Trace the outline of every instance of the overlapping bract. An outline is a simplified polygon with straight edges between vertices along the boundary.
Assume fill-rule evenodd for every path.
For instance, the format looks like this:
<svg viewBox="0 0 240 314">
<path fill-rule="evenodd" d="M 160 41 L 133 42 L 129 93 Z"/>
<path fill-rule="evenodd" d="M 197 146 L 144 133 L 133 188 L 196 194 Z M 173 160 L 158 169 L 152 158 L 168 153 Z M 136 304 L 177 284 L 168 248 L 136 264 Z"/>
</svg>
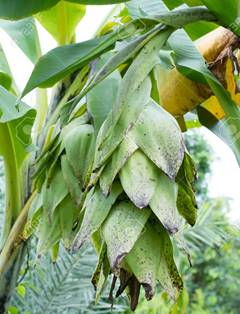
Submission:
<svg viewBox="0 0 240 314">
<path fill-rule="evenodd" d="M 42 211 L 42 217 L 39 229 L 39 254 L 48 250 L 62 239 L 66 247 L 76 251 L 83 245 L 86 240 L 92 239 L 99 253 L 99 261 L 93 279 L 98 298 L 109 275 L 113 274 L 113 291 L 116 278 L 120 278 L 120 286 L 116 294 L 118 296 L 126 289 L 130 297 L 132 310 L 136 309 L 141 285 L 144 289 L 148 301 L 153 297 L 158 281 L 173 299 L 182 288 L 182 282 L 173 258 L 173 249 L 170 236 L 178 231 L 184 219 L 193 226 L 196 219 L 196 204 L 192 186 L 195 174 L 194 166 L 185 149 L 180 129 L 175 119 L 158 104 L 151 99 L 151 81 L 148 76 L 158 62 L 158 53 L 170 33 L 165 31 L 162 35 L 151 40 L 138 55 L 125 74 L 120 84 L 115 104 L 97 134 L 91 115 L 83 110 L 81 116 L 73 120 L 51 139 L 39 159 L 40 170 L 45 163 L 45 171 L 36 171 L 36 185 L 41 192 L 42 198 L 35 207 L 35 214 Z"/>
<path fill-rule="evenodd" d="M 80 248 L 87 239 L 98 232 L 107 249 L 105 252 L 110 269 L 116 277 L 120 277 L 121 284 L 117 296 L 128 286 L 132 302 L 132 309 L 135 308 L 138 297 L 140 284 L 144 287 L 147 299 L 152 299 L 158 280 L 164 289 L 174 298 L 176 291 L 180 291 L 182 287 L 182 282 L 173 259 L 172 244 L 169 235 L 174 234 L 179 230 L 183 216 L 192 226 L 196 219 L 196 204 L 192 188 L 194 169 L 189 156 L 185 151 L 180 130 L 174 119 L 157 104 L 151 100 L 142 111 L 136 122 L 127 133 L 103 166 L 100 176 L 89 199 L 85 203 L 83 208 L 84 214 L 81 226 L 73 246 L 74 250 Z M 99 290 L 95 278 L 94 282 Z M 103 281 L 99 280 L 101 286 Z M 106 267 L 103 262 L 102 267 Z"/>
</svg>

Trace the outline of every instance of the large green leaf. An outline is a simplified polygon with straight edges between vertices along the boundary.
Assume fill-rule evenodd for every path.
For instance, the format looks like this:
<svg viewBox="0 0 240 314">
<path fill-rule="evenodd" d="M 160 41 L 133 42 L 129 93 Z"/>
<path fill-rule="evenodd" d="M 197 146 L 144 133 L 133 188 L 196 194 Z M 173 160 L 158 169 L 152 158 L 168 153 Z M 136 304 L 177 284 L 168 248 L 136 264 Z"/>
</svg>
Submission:
<svg viewBox="0 0 240 314">
<path fill-rule="evenodd" d="M 208 20 L 213 21 L 217 18 L 204 7 L 190 8 L 186 8 L 184 7 L 177 10 L 171 11 L 168 10 L 162 1 L 150 1 L 142 0 L 140 1 L 133 1 L 128 4 L 127 5 L 130 15 L 134 18 L 147 18 L 156 20 L 160 23 L 178 28 L 182 27 L 190 23 L 202 20 L 207 22 Z M 169 7 L 172 7 L 172 1 Z"/>
<path fill-rule="evenodd" d="M 216 17 L 205 8 L 189 8 L 176 10 L 172 12 L 156 15 L 152 17 L 160 23 L 171 26 L 175 28 L 180 28 L 191 23 L 201 21 L 215 21 Z"/>
<path fill-rule="evenodd" d="M 160 0 L 150 0 L 152 1 L 146 0 L 133 0 L 126 4 L 130 15 L 134 18 L 145 17 L 147 13 L 147 15 L 152 16 L 168 12 L 168 10 L 165 4 Z"/>
<path fill-rule="evenodd" d="M 6 19 L 10 19 L 14 20 L 19 19 L 30 16 L 39 12 L 44 11 L 52 7 L 62 0 L 7 0 L 1 0 L 0 5 L 0 18 Z M 128 1 L 126 0 L 70 0 L 65 2 L 69 2 L 81 4 L 95 5 L 114 4 Z"/>
<path fill-rule="evenodd" d="M 192 19 L 194 14 L 196 15 L 197 22 L 189 21 L 190 23 L 184 27 L 188 33 L 190 37 L 194 40 L 202 36 L 208 32 L 219 26 L 211 22 L 203 21 L 199 21 L 200 17 L 197 13 L 197 11 L 187 11 L 186 8 L 177 10 L 173 12 L 169 12 L 168 8 L 171 10 L 183 4 L 183 0 L 155 0 L 151 1 L 145 0 L 141 0 L 139 1 L 135 0 L 126 4 L 128 8 L 129 12 L 132 17 L 156 17 L 160 21 L 168 23 L 172 23 L 173 25 L 180 24 L 186 24 L 186 18 L 190 19 Z M 214 18 L 207 14 L 204 18 Z M 186 17 L 185 20 L 183 18 L 184 13 Z M 201 12 L 205 15 L 204 11 Z M 187 17 L 188 12 L 189 12 L 189 16 Z M 200 9 L 198 9 L 200 15 Z"/>
<path fill-rule="evenodd" d="M 126 2 L 131 1 L 129 0 L 67 0 L 70 2 L 85 4 L 90 5 L 101 5 L 114 4 Z"/>
<path fill-rule="evenodd" d="M 171 10 L 183 4 L 183 0 L 163 0 L 163 1 L 167 6 L 170 10 Z"/>
<path fill-rule="evenodd" d="M 55 48 L 42 57 L 36 65 L 26 86 L 22 94 L 24 96 L 36 87 L 50 87 L 68 74 L 71 73 L 87 64 L 104 52 L 111 49 L 116 41 L 130 36 L 134 34 L 136 30 L 134 23 L 129 23 L 128 25 L 121 28 L 110 34 L 94 39 L 76 44 Z"/>
<path fill-rule="evenodd" d="M 14 21 L 0 20 L 0 26 L 12 39 L 26 55 L 34 64 L 37 62 L 41 55 L 41 51 L 39 39 L 37 30 L 35 22 L 33 18 L 28 18 L 17 21 Z"/>
<path fill-rule="evenodd" d="M 219 3 L 219 0 L 201 0 L 203 4 L 205 4 L 209 9 L 211 11 L 216 15 L 223 25 L 230 29 L 238 35 L 240 35 L 240 25 L 239 21 L 240 5 L 239 0 L 221 0 L 221 3 Z"/>
<path fill-rule="evenodd" d="M 0 1 L 0 17 L 6 19 L 19 19 L 32 15 L 36 13 L 47 9 L 56 4 L 59 0 L 33 0 L 35 1 L 29 0 L 8 0 L 4 1 Z"/>
<path fill-rule="evenodd" d="M 188 34 L 191 38 L 193 40 L 195 40 L 218 27 L 218 25 L 214 23 L 205 21 L 199 21 L 188 24 L 184 28 Z M 197 0 L 163 0 L 168 7 L 171 10 L 181 5 L 185 2 L 187 5 L 192 6 L 201 6 L 203 5 L 201 1 Z"/>
<path fill-rule="evenodd" d="M 239 16 L 240 8 L 240 4 L 238 0 L 222 0 L 221 2 L 218 0 L 184 0 L 181 2 L 183 2 L 190 6 L 200 6 L 205 5 L 219 20 L 225 27 L 229 28 L 238 35 L 240 34 L 240 30 L 238 16 Z M 169 6 L 172 1 L 170 0 L 164 0 Z"/>
<path fill-rule="evenodd" d="M 218 0 L 173 0 L 175 1 L 169 0 L 163 0 L 167 6 L 171 9 L 175 8 L 176 7 L 183 3 L 185 3 L 190 6 L 200 6 L 205 5 L 219 20 L 225 27 L 229 28 L 238 35 L 240 35 L 240 30 L 238 18 L 240 10 L 240 4 L 238 0 L 222 0 L 221 2 Z"/>
<path fill-rule="evenodd" d="M 75 32 L 76 27 L 81 20 L 85 14 L 86 9 L 84 5 L 77 4 L 64 1 L 59 1 L 56 5 L 51 8 L 36 15 L 36 17 L 38 20 L 54 38 L 59 44 L 59 45 L 70 44 L 72 39 Z"/>
<path fill-rule="evenodd" d="M 7 158 L 15 158 L 16 161 L 19 167 L 27 155 L 29 151 L 28 149 L 31 143 L 31 131 L 34 120 L 36 115 L 36 111 L 25 104 L 26 103 L 20 102 L 17 106 L 17 101 L 16 97 L 15 97 L 2 87 L 0 85 L 0 140 L 1 144 L 0 149 L 0 154 Z M 9 157 L 10 147 L 12 151 Z"/>
<path fill-rule="evenodd" d="M 31 141 L 31 131 L 36 114 L 35 110 L 31 108 L 22 102 L 17 103 L 16 97 L 9 93 L 4 87 L 0 86 L 0 153 L 3 157 L 5 165 L 6 183 L 6 188 L 8 192 L 6 195 L 6 217 L 4 227 L 2 234 L 2 245 L 4 244 L 8 237 L 14 222 L 17 218 L 22 208 L 22 196 L 23 188 L 21 179 L 23 162 L 29 153 Z"/>
<path fill-rule="evenodd" d="M 168 7 L 168 8 L 172 10 L 173 9 L 185 3 L 190 6 L 199 6 L 203 5 L 201 1 L 202 0 L 162 0 Z"/>
<path fill-rule="evenodd" d="M 203 1 L 201 0 L 184 0 L 183 3 L 184 1 L 187 5 L 192 6 L 199 6 L 203 5 Z"/>
<path fill-rule="evenodd" d="M 197 22 L 191 23 L 185 26 L 184 28 L 192 40 L 196 40 L 206 34 L 212 31 L 218 27 L 218 25 L 212 22 L 203 21 L 199 21 Z"/>
</svg>

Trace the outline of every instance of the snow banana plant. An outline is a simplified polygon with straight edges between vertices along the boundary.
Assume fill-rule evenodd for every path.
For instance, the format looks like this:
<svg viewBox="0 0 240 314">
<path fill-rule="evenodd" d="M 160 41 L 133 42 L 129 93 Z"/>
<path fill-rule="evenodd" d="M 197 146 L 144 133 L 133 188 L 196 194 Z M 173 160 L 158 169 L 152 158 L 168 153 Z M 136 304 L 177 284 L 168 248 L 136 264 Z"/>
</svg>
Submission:
<svg viewBox="0 0 240 314">
<path fill-rule="evenodd" d="M 137 307 L 140 289 L 144 289 L 147 300 L 153 298 L 158 282 L 172 299 L 176 299 L 184 287 L 174 259 L 173 242 L 184 222 L 194 226 L 197 218 L 197 206 L 194 194 L 194 183 L 196 176 L 194 164 L 185 147 L 182 134 L 187 128 L 203 125 L 207 127 L 228 143 L 240 162 L 240 123 L 238 82 L 240 29 L 238 13 L 238 1 L 196 0 L 163 1 L 155 0 L 126 1 L 62 0 L 29 1 L 7 0 L 0 2 L 0 26 L 8 33 L 35 65 L 34 69 L 23 91 L 19 94 L 2 49 L 0 57 L 0 141 L 0 152 L 4 159 L 6 178 L 6 199 L 5 222 L 1 245 L 0 262 L 0 313 L 5 312 L 25 256 L 25 247 L 34 232 L 39 236 L 37 251 L 40 256 L 51 250 L 53 261 L 57 258 L 58 247 L 62 243 L 72 254 L 80 249 L 86 241 L 91 240 L 99 256 L 99 261 L 92 279 L 96 292 L 96 300 L 100 297 L 109 276 L 113 276 L 110 297 L 113 301 L 115 288 L 117 284 L 116 298 L 126 290 L 132 311 Z M 110 17 L 97 33 L 95 38 L 79 43 L 75 43 L 75 29 L 85 13 L 85 4 L 120 4 L 118 14 Z M 38 20 L 55 39 L 59 46 L 42 56 L 34 18 Z M 37 107 L 33 109 L 20 100 L 33 89 L 37 89 Z M 55 86 L 52 101 L 48 103 L 46 89 Z M 194 117 L 194 122 L 189 119 L 189 111 Z"/>
</svg>

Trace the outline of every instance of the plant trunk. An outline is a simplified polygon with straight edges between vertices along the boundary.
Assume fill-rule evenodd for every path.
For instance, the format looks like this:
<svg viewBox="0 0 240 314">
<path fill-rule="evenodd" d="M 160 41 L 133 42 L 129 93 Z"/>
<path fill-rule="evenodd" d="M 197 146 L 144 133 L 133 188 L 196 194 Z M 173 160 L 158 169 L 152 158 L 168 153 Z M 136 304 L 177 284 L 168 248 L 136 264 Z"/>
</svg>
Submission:
<svg viewBox="0 0 240 314">
<path fill-rule="evenodd" d="M 0 314 L 7 313 L 7 307 L 11 297 L 12 293 L 12 292 L 16 286 L 16 285 L 21 267 L 24 261 L 26 248 L 26 244 L 22 243 L 13 253 L 9 261 L 7 269 L 0 275 Z"/>
</svg>

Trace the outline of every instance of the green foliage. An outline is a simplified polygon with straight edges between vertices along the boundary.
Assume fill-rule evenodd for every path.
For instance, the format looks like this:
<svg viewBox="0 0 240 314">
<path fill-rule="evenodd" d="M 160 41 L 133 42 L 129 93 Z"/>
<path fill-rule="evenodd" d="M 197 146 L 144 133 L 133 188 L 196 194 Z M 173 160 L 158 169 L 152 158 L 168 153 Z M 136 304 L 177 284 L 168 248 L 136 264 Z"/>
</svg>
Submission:
<svg viewBox="0 0 240 314">
<path fill-rule="evenodd" d="M 194 258 L 195 262 L 189 284 L 189 289 L 191 298 L 196 299 L 201 291 L 204 308 L 208 310 L 211 313 L 217 313 L 221 314 L 228 313 L 237 314 L 239 310 L 239 300 L 237 296 L 238 290 L 240 283 L 239 276 L 238 276 L 240 269 L 239 263 L 240 251 L 240 243 L 239 239 L 240 233 L 239 229 L 231 228 L 227 223 L 226 218 L 222 214 L 222 224 L 225 220 L 230 233 L 226 242 L 220 246 L 214 248 L 214 249 L 205 245 L 199 252 L 196 252 Z M 222 209 L 225 203 L 219 202 L 215 209 L 215 215 Z M 193 302 L 193 308 L 196 307 L 196 302 Z"/>
<path fill-rule="evenodd" d="M 46 11 L 44 11 L 36 15 L 38 20 L 46 29 L 53 37 L 59 44 L 59 45 L 70 44 L 72 40 L 75 33 L 75 30 L 78 24 L 84 16 L 86 9 L 84 5 L 75 4 L 68 2 L 64 1 L 60 1 L 57 5 L 53 7 Z"/>
<path fill-rule="evenodd" d="M 239 15 L 239 1 L 237 0 L 232 0 L 230 1 L 226 0 L 222 0 L 220 6 L 218 0 L 201 0 L 201 2 L 209 8 L 222 22 L 224 26 L 230 28 L 234 31 L 235 31 L 237 35 L 240 35 L 240 28 L 237 19 Z M 226 10 L 226 5 L 228 8 L 228 10 Z"/>
<path fill-rule="evenodd" d="M 189 130 L 184 137 L 185 143 L 190 154 L 195 162 L 197 173 L 197 180 L 195 183 L 195 188 L 197 195 L 200 200 L 204 200 L 208 197 L 209 179 L 211 175 L 211 165 L 214 160 L 214 155 L 213 151 L 211 147 L 207 142 L 204 136 L 193 130 Z"/>
<path fill-rule="evenodd" d="M 0 154 L 7 158 L 11 159 L 15 158 L 17 163 L 20 167 L 28 152 L 27 150 L 31 143 L 31 131 L 34 121 L 36 115 L 36 111 L 24 103 L 23 102 L 17 103 L 17 98 L 7 91 L 7 90 L 0 86 L 0 109 L 1 113 L 0 122 L 0 137 L 1 141 Z M 12 153 L 16 155 L 10 155 L 8 151 L 12 148 Z M 6 140 L 9 136 L 9 142 L 5 143 Z"/>
<path fill-rule="evenodd" d="M 37 30 L 34 18 L 30 17 L 28 18 L 17 21 L 0 20 L 0 26 L 12 39 L 31 61 L 35 64 L 41 55 L 41 49 Z M 1 60 L 2 62 L 2 57 Z"/>
<path fill-rule="evenodd" d="M 128 0 L 71 0 L 67 1 L 59 0 L 33 0 L 35 1 L 29 0 L 8 0 L 4 1 L 1 1 L 0 6 L 0 18 L 14 20 L 23 18 L 49 9 L 61 1 L 66 2 L 71 2 L 81 4 L 99 5 L 125 2 Z"/>
<path fill-rule="evenodd" d="M 63 78 L 68 74 L 72 73 L 78 69 L 80 69 L 103 53 L 109 50 L 113 47 L 117 40 L 129 37 L 135 33 L 136 29 L 134 25 L 130 23 L 127 28 L 123 27 L 123 28 L 107 35 L 76 44 L 69 45 L 55 48 L 42 57 L 40 59 L 36 65 L 22 94 L 22 97 L 37 87 L 50 87 Z M 64 62 L 60 61 L 64 59 Z"/>
<path fill-rule="evenodd" d="M 91 283 L 91 276 L 97 261 L 97 257 L 93 249 L 88 246 L 83 248 L 81 252 L 74 255 L 71 255 L 61 247 L 59 257 L 56 263 L 52 263 L 49 255 L 45 256 L 40 259 L 36 258 L 34 246 L 36 242 L 34 238 L 32 248 L 21 274 L 19 280 L 21 280 L 12 299 L 10 308 L 15 308 L 17 314 L 27 314 L 25 313 L 38 314 L 42 313 L 49 314 L 55 313 L 70 314 L 85 314 L 102 313 L 106 314 L 115 313 L 123 313 L 126 309 L 126 302 L 122 299 L 120 304 L 116 304 L 112 311 L 108 298 L 109 284 L 105 294 L 104 294 L 96 306 L 94 298 L 95 293 L 94 288 Z M 25 270 L 27 273 L 25 277 Z"/>
<path fill-rule="evenodd" d="M 6 1 L 1 1 L 0 6 L 0 13 L 1 11 L 0 17 L 4 19 L 20 19 L 31 15 L 43 10 L 45 10 L 56 4 L 59 0 L 37 0 L 33 1 L 29 0 L 17 0 L 11 1 L 13 0 L 8 0 Z"/>
</svg>

